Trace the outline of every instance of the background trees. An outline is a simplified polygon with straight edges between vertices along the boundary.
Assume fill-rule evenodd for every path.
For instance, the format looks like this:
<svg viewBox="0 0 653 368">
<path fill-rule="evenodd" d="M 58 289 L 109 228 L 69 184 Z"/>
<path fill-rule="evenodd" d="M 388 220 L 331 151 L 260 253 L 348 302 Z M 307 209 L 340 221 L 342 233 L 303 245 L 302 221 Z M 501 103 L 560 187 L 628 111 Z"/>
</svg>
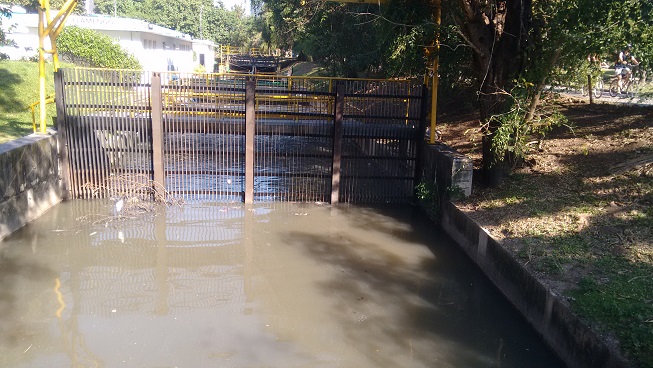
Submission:
<svg viewBox="0 0 653 368">
<path fill-rule="evenodd" d="M 436 0 L 389 0 L 382 4 L 339 3 L 335 1 L 283 0 L 254 0 L 255 16 L 247 16 L 243 9 L 226 10 L 222 4 L 207 0 L 95 0 L 96 9 L 99 13 L 138 18 L 221 44 L 286 50 L 323 64 L 335 76 L 420 77 L 428 72 L 424 50 L 433 47 L 436 33 L 440 33 L 440 86 L 441 106 L 475 104 L 486 127 L 484 150 L 484 166 L 495 179 L 526 152 L 524 137 L 544 131 L 556 122 L 556 112 L 542 107 L 540 95 L 546 87 L 584 78 L 588 67 L 586 56 L 593 52 L 612 64 L 621 49 L 630 44 L 645 68 L 650 68 L 653 52 L 653 0 L 442 0 L 442 25 L 438 28 L 433 20 Z M 38 3 L 33 0 L 16 0 L 8 2 L 32 8 Z"/>
<path fill-rule="evenodd" d="M 427 61 L 423 49 L 432 45 L 436 31 L 440 32 L 440 70 L 441 88 L 448 92 L 440 95 L 459 98 L 461 94 L 449 92 L 464 88 L 473 94 L 486 130 L 484 145 L 484 165 L 490 182 L 499 182 L 502 174 L 527 151 L 527 138 L 533 134 L 541 134 L 560 121 L 554 110 L 542 107 L 540 96 L 545 87 L 586 78 L 588 54 L 595 53 L 612 64 L 619 50 L 630 43 L 645 67 L 649 67 L 653 52 L 653 0 L 442 0 L 442 26 L 437 30 L 431 18 L 435 8 L 434 0 L 391 0 L 381 5 L 302 1 L 298 0 L 263 0 L 262 17 L 270 35 L 267 40 L 278 47 L 291 47 L 324 64 L 335 74 L 347 76 L 417 76 L 424 73 Z"/>
<path fill-rule="evenodd" d="M 57 49 L 64 60 L 72 62 L 78 65 L 86 65 L 96 67 L 115 69 L 141 69 L 141 65 L 136 58 L 123 49 L 112 38 L 108 36 L 89 29 L 73 26 L 65 27 L 57 39 Z"/>
<path fill-rule="evenodd" d="M 2 17 L 9 17 L 10 15 L 10 9 L 4 6 L 0 5 L 0 45 L 4 45 L 7 42 L 5 33 L 4 32 L 2 26 Z"/>
<path fill-rule="evenodd" d="M 185 33 L 197 38 L 202 38 L 211 40 L 218 44 L 245 45 L 256 38 L 252 18 L 245 15 L 244 9 L 238 7 L 232 10 L 226 10 L 221 2 L 216 5 L 210 0 L 116 0 L 95 0 L 96 11 L 101 14 L 113 15 L 115 10 L 116 15 L 120 16 L 140 19 Z"/>
</svg>

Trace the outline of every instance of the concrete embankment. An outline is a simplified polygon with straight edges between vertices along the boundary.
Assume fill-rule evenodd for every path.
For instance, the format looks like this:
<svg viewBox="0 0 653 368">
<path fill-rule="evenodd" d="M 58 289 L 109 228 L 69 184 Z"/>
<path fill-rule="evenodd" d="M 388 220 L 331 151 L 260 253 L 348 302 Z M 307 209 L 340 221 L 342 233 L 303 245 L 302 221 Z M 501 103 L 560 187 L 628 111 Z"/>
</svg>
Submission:
<svg viewBox="0 0 653 368">
<path fill-rule="evenodd" d="M 453 203 L 446 200 L 441 203 L 440 226 L 453 239 L 500 290 L 541 336 L 557 355 L 570 367 L 595 368 L 625 368 L 629 366 L 620 353 L 609 348 L 605 341 L 579 319 L 559 297 L 549 289 L 483 228 Z M 424 180 L 433 180 L 441 190 L 450 186 L 459 186 L 463 194 L 469 195 L 471 190 L 472 164 L 471 160 L 443 145 L 425 146 L 423 174 Z"/>
<path fill-rule="evenodd" d="M 0 145 L 0 241 L 39 216 L 62 200 L 61 178 L 60 173 L 58 149 L 56 136 L 51 134 L 45 135 L 34 134 Z"/>
</svg>

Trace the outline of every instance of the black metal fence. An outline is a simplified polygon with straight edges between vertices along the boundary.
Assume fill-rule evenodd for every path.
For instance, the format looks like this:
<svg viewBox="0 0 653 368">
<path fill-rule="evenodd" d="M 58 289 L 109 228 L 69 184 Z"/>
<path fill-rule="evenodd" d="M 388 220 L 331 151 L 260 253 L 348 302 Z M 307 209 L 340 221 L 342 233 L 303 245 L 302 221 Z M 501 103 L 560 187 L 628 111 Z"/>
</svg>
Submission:
<svg viewBox="0 0 653 368">
<path fill-rule="evenodd" d="M 169 193 L 192 199 L 209 199 L 221 201 L 300 201 L 370 203 L 388 202 L 403 203 L 412 201 L 417 172 L 416 168 L 424 118 L 424 87 L 405 80 L 366 80 L 221 74 L 190 74 L 90 69 L 62 69 L 54 75 L 57 100 L 57 124 L 65 150 L 62 156 L 69 196 L 85 198 L 102 196 L 154 182 L 159 183 Z"/>
</svg>

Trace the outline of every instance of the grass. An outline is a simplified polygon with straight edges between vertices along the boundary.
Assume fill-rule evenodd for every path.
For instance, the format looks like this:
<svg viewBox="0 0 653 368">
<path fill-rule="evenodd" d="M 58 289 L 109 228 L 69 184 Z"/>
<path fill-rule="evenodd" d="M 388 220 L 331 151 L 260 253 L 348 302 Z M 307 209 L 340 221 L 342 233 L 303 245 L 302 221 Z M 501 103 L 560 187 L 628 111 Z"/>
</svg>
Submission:
<svg viewBox="0 0 653 368">
<path fill-rule="evenodd" d="M 624 353 L 642 368 L 653 368 L 653 257 L 650 237 L 653 227 L 653 210 L 649 207 L 638 206 L 637 201 L 647 202 L 653 194 L 653 179 L 637 175 L 624 175 L 610 178 L 609 183 L 613 190 L 608 198 L 634 204 L 633 209 L 621 212 L 617 215 L 606 215 L 602 209 L 612 207 L 598 191 L 605 187 L 588 185 L 585 189 L 591 193 L 580 196 L 570 196 L 558 188 L 548 187 L 549 194 L 542 200 L 544 191 L 534 196 L 532 185 L 536 182 L 520 179 L 509 179 L 504 188 L 486 195 L 478 207 L 493 213 L 497 211 L 509 211 L 525 218 L 500 223 L 504 234 L 520 241 L 522 245 L 514 250 L 517 257 L 539 274 L 546 274 L 550 278 L 576 284 L 565 293 L 574 312 L 603 334 L 616 336 Z M 573 276 L 578 275 L 579 280 L 575 283 Z M 561 202 L 554 197 L 565 198 Z M 583 219 L 589 219 L 587 224 Z"/>
<path fill-rule="evenodd" d="M 33 132 L 31 112 L 29 108 L 30 104 L 39 101 L 39 80 L 38 63 L 32 62 L 1 60 L 0 65 L 0 144 L 29 134 Z M 46 95 L 54 94 L 53 71 L 53 64 L 46 64 Z M 55 113 L 54 104 L 48 104 L 46 111 L 46 121 L 49 126 Z M 36 121 L 39 122 L 38 107 L 36 107 Z"/>
<path fill-rule="evenodd" d="M 531 153 L 533 166 L 520 168 L 508 178 L 501 187 L 492 189 L 476 185 L 471 198 L 456 202 L 462 209 L 495 237 L 528 268 L 561 296 L 574 312 L 628 358 L 634 367 L 653 368 L 653 163 L 650 159 L 653 152 L 653 108 L 605 104 L 590 106 L 582 104 L 569 106 L 564 112 L 575 126 L 573 132 L 560 129 L 550 133 L 541 150 Z M 463 139 L 450 143 L 473 157 L 480 158 L 480 152 Z M 449 131 L 463 131 L 462 121 L 440 126 L 445 137 Z"/>
<path fill-rule="evenodd" d="M 641 367 L 653 367 L 653 293 L 653 267 L 633 264 L 621 257 L 605 257 L 597 261 L 596 267 L 603 270 L 601 277 L 584 277 L 579 284 L 579 289 L 571 292 L 574 307 L 579 314 L 586 316 L 591 316 L 593 321 L 599 324 L 599 328 L 605 331 L 614 331 L 625 350 L 638 359 Z"/>
</svg>

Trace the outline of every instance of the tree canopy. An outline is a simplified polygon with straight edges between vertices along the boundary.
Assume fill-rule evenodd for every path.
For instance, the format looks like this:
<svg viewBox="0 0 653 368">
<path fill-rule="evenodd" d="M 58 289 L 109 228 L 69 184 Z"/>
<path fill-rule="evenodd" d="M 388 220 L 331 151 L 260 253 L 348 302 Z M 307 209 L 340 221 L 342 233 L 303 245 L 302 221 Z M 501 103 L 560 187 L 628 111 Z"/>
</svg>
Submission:
<svg viewBox="0 0 653 368">
<path fill-rule="evenodd" d="M 253 38 L 253 26 L 251 17 L 245 15 L 244 9 L 236 7 L 232 10 L 227 10 L 221 2 L 216 5 L 210 0 L 117 0 L 95 0 L 96 11 L 101 14 L 114 15 L 114 9 L 117 16 L 121 16 L 146 20 L 152 23 L 186 33 L 196 38 L 202 38 L 211 40 L 218 44 L 225 44 L 239 46 L 247 45 L 248 41 Z"/>
<path fill-rule="evenodd" d="M 427 72 L 428 59 L 423 51 L 434 45 L 435 35 L 439 32 L 439 47 L 441 88 L 447 90 L 446 96 L 457 96 L 448 92 L 463 86 L 476 93 L 478 106 L 487 129 L 484 147 L 484 163 L 488 170 L 507 157 L 524 151 L 518 145 L 518 132 L 544 132 L 554 120 L 555 112 L 540 110 L 540 94 L 545 86 L 563 82 L 586 72 L 587 56 L 593 53 L 612 64 L 620 50 L 630 43 L 644 68 L 650 68 L 653 53 L 652 0 L 441 0 L 442 23 L 438 30 L 432 18 L 435 11 L 435 1 L 390 0 L 383 4 L 362 4 L 293 0 L 263 0 L 260 22 L 267 30 L 266 40 L 274 47 L 291 48 L 325 64 L 334 74 L 348 76 L 417 76 Z M 502 142 L 500 150 L 491 150 L 494 137 Z"/>
</svg>

